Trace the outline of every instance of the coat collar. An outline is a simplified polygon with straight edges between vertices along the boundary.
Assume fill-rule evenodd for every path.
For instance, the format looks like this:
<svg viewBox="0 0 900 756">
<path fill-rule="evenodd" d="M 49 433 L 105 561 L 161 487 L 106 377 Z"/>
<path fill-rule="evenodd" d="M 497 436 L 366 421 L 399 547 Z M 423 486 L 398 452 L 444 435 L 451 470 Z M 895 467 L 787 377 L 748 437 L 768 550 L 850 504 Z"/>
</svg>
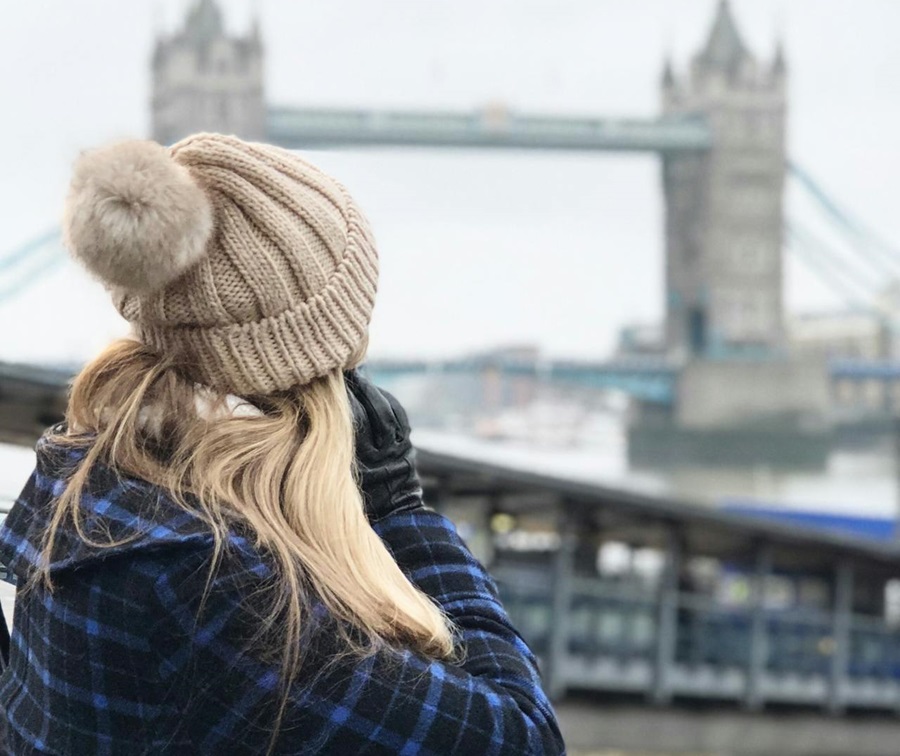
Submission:
<svg viewBox="0 0 900 756">
<path fill-rule="evenodd" d="M 207 543 L 212 541 L 212 531 L 208 524 L 178 504 L 160 488 L 142 480 L 121 475 L 103 465 L 95 465 L 81 499 L 82 533 L 78 533 L 70 520 L 60 526 L 50 565 L 51 573 L 84 566 L 128 553 L 165 548 L 191 543 Z M 62 430 L 57 425 L 38 442 L 36 467 L 0 530 L 0 558 L 19 579 L 27 578 L 39 565 L 43 539 L 52 519 L 57 498 L 64 490 L 68 476 L 85 454 L 85 450 L 58 443 L 53 437 Z"/>
</svg>

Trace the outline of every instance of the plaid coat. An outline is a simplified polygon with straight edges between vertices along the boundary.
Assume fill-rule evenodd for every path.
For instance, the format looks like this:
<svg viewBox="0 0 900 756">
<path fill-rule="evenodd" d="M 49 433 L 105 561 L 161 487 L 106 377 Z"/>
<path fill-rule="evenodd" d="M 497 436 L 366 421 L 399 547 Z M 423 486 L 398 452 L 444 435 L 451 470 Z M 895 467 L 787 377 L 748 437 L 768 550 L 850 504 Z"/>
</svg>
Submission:
<svg viewBox="0 0 900 756">
<path fill-rule="evenodd" d="M 202 603 L 212 552 L 212 538 L 206 527 L 149 484 L 96 468 L 82 504 L 90 534 L 124 543 L 98 550 L 67 529 L 51 564 L 55 590 L 18 590 L 10 665 L 0 678 L 0 706 L 4 710 L 10 754 L 264 754 L 279 697 L 280 665 L 256 652 L 246 642 L 254 627 L 253 596 L 271 573 L 269 561 L 240 532 L 233 532 L 207 599 Z M 407 575 L 454 620 L 466 652 L 459 665 L 430 661 L 411 652 L 386 650 L 364 659 L 337 656 L 333 621 L 321 608 L 309 622 L 301 677 L 293 682 L 275 752 L 283 754 L 511 754 L 561 754 L 564 748 L 551 706 L 542 692 L 533 656 L 508 620 L 489 576 L 458 537 L 451 523 L 436 513 L 421 510 L 390 515 L 374 526 Z M 38 465 L 0 532 L 0 558 L 22 583 L 35 568 L 37 550 L 72 454 L 43 440 L 38 446 Z"/>
</svg>

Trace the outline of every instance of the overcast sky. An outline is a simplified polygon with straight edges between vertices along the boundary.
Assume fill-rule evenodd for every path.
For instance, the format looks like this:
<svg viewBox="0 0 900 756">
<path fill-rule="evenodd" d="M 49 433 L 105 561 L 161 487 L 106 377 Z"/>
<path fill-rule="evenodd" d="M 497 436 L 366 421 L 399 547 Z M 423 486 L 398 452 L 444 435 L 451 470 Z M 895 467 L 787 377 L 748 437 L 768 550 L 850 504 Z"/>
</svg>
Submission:
<svg viewBox="0 0 900 756">
<path fill-rule="evenodd" d="M 661 316 L 663 265 L 658 161 L 649 156 L 507 154 L 372 151 L 313 156 L 351 188 L 375 224 L 384 271 L 373 331 L 372 350 L 399 354 L 456 352 L 507 342 L 534 342 L 554 353 L 597 357 L 609 348 L 621 323 Z M 657 112 L 659 71 L 664 53 L 671 50 L 680 71 L 707 34 L 715 0 L 263 0 L 257 4 L 268 49 L 268 100 L 277 103 L 469 108 L 496 101 L 524 110 L 651 116 Z M 71 160 L 78 149 L 116 137 L 147 135 L 150 56 L 154 34 L 180 25 L 187 0 L 33 0 L 3 4 L 0 40 L 0 255 L 57 222 Z M 900 1 L 884 0 L 732 0 L 740 26 L 753 51 L 768 59 L 778 33 L 785 38 L 791 73 L 790 153 L 867 223 L 900 245 L 900 45 Z M 18 300 L 1 307 L 0 358 L 84 358 L 117 327 L 106 299 L 65 266 Z M 824 290 L 791 263 L 787 291 L 793 310 L 831 304 Z M 245 29 L 252 11 L 248 0 L 222 0 L 234 31 Z M 52 305 L 62 299 L 80 304 L 63 319 Z M 807 212 L 791 194 L 791 211 Z"/>
</svg>

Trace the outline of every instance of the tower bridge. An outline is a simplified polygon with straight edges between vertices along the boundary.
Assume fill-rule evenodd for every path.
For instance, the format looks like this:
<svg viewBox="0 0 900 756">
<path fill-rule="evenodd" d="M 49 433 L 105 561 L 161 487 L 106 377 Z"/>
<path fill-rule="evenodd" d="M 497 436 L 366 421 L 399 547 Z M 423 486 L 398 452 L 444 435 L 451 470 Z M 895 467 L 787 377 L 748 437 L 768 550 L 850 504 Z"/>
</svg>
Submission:
<svg viewBox="0 0 900 756">
<path fill-rule="evenodd" d="M 679 76 L 670 60 L 663 68 L 660 84 L 661 115 L 652 119 L 613 119 L 595 115 L 582 117 L 521 113 L 496 105 L 469 112 L 427 112 L 273 106 L 266 100 L 264 51 L 258 22 L 242 37 L 227 34 L 221 9 L 214 0 L 197 0 L 179 32 L 158 38 L 153 58 L 152 137 L 165 144 L 197 131 L 210 130 L 263 140 L 293 149 L 408 146 L 443 148 L 649 152 L 660 154 L 666 209 L 665 244 L 667 349 L 700 357 L 709 350 L 780 350 L 784 345 L 782 286 L 783 192 L 786 170 L 786 108 L 787 66 L 781 46 L 771 61 L 761 62 L 742 40 L 728 0 L 721 0 L 705 46 L 694 56 L 688 73 Z"/>
</svg>

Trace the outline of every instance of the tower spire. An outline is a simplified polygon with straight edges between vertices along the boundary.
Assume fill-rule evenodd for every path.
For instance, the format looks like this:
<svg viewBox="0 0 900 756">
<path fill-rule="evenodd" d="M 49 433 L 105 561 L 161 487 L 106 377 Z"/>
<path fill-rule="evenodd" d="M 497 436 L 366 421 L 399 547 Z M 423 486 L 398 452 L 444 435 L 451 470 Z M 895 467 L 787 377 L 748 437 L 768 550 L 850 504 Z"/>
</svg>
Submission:
<svg viewBox="0 0 900 756">
<path fill-rule="evenodd" d="M 661 81 L 663 88 L 668 89 L 674 87 L 676 82 L 671 55 L 666 55 L 664 62 L 663 71 Z"/>
<path fill-rule="evenodd" d="M 197 42 L 208 42 L 224 34 L 224 20 L 222 12 L 216 0 L 197 0 L 188 15 L 185 30 L 186 36 Z"/>
<path fill-rule="evenodd" d="M 772 66 L 772 73 L 776 76 L 785 76 L 787 69 L 787 64 L 785 54 L 783 41 L 780 36 L 776 43 L 776 48 Z"/>
<path fill-rule="evenodd" d="M 706 46 L 697 58 L 708 67 L 732 71 L 738 68 L 749 52 L 743 41 L 734 18 L 729 0 L 720 0 L 715 19 Z"/>
<path fill-rule="evenodd" d="M 251 5 L 251 13 L 250 36 L 251 40 L 258 46 L 260 46 L 262 42 L 261 20 L 260 5 L 259 0 L 252 0 Z"/>
</svg>

